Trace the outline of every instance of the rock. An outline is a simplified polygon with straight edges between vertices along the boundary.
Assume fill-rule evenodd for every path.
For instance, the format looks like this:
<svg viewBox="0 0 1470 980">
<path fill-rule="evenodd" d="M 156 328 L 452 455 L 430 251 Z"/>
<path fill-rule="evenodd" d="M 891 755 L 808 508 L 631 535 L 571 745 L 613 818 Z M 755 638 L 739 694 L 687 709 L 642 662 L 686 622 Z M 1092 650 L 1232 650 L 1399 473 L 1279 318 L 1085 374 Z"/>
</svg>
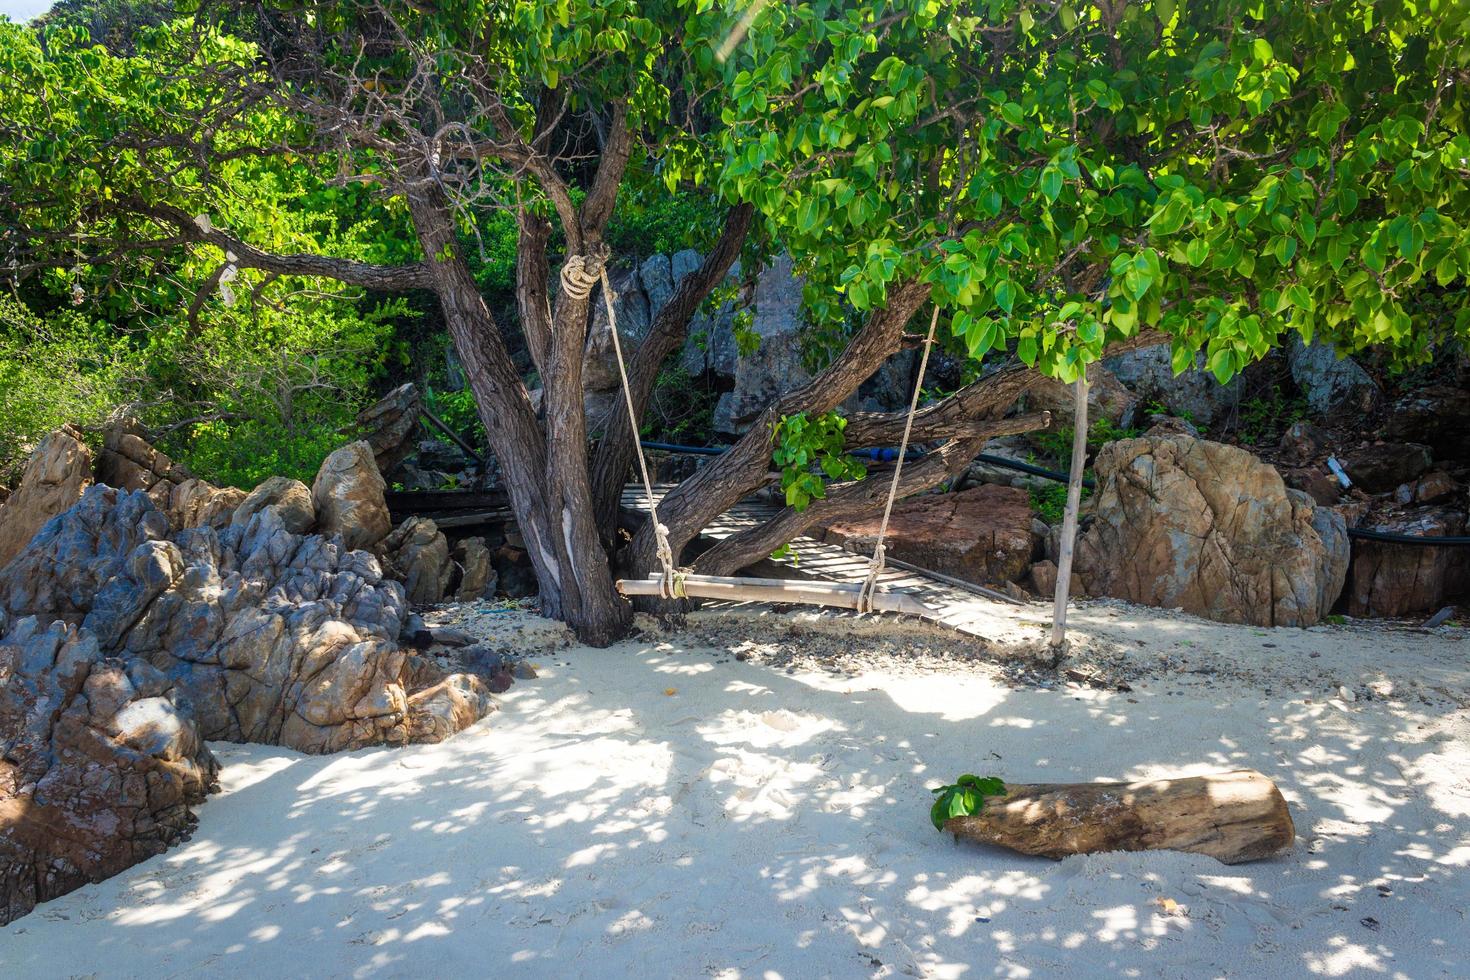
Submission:
<svg viewBox="0 0 1470 980">
<path fill-rule="evenodd" d="M 453 577 L 454 567 L 450 559 L 448 542 L 433 520 L 423 517 L 411 517 L 405 521 L 382 542 L 392 575 L 404 584 L 409 602 L 417 605 L 434 604 L 442 601 Z"/>
<path fill-rule="evenodd" d="M 1315 505 L 1305 494 L 1287 489 L 1277 471 L 1240 448 L 1176 436 L 1120 440 L 1104 447 L 1096 459 L 1092 525 L 1078 540 L 1077 569 L 1089 595 L 1111 596 L 1147 605 L 1174 608 L 1219 621 L 1262 625 L 1312 626 L 1330 611 L 1343 586 L 1349 554 L 1345 520 L 1334 511 Z"/>
<path fill-rule="evenodd" d="M 1399 485 L 1414 480 L 1432 465 L 1432 456 L 1427 446 L 1411 443 L 1375 443 L 1359 447 L 1340 456 L 1340 462 L 1351 480 L 1368 493 L 1385 493 L 1394 491 Z"/>
<path fill-rule="evenodd" d="M 281 476 L 267 478 L 244 498 L 234 512 L 230 524 L 245 525 L 257 514 L 268 509 L 277 513 L 284 528 L 294 534 L 306 534 L 316 525 L 317 517 L 313 503 L 311 490 L 302 482 Z"/>
<path fill-rule="evenodd" d="M 967 466 L 966 482 L 1016 487 L 1029 491 L 1040 491 L 1054 485 L 1053 481 L 1041 476 L 1032 475 L 1010 467 L 977 459 Z M 1026 464 L 1028 456 L 1033 457 L 1036 453 L 1022 440 L 1011 437 L 988 441 L 983 448 L 983 454 Z"/>
<path fill-rule="evenodd" d="M 413 450 L 415 441 L 420 428 L 420 414 L 423 408 L 422 396 L 416 385 L 410 382 L 395 388 L 374 404 L 357 415 L 356 422 L 371 450 L 379 473 L 391 474 Z"/>
<path fill-rule="evenodd" d="M 179 532 L 169 539 L 169 524 L 144 493 L 93 486 L 73 509 L 49 523 L 22 555 L 0 573 L 0 599 L 11 613 L 80 624 L 96 637 L 103 654 L 148 663 L 163 672 L 188 701 L 204 738 L 275 744 L 314 754 L 412 740 L 417 729 L 409 696 L 428 682 L 410 670 L 398 640 L 407 611 L 402 586 L 384 578 L 377 560 L 368 552 L 348 550 L 338 537 L 293 535 L 272 508 L 222 531 L 205 526 Z"/>
<path fill-rule="evenodd" d="M 1133 351 L 1104 360 L 1101 364 L 1147 405 L 1162 405 L 1170 414 L 1185 418 L 1197 426 L 1208 428 L 1221 421 L 1239 405 L 1244 382 L 1240 374 L 1222 387 L 1204 366 L 1204 354 L 1199 354 L 1195 366 L 1175 377 L 1172 369 L 1170 347 L 1166 344 Z"/>
<path fill-rule="evenodd" d="M 1442 459 L 1470 459 L 1470 413 L 1470 387 L 1438 385 L 1424 388 L 1398 400 L 1391 408 L 1384 434 L 1390 439 L 1426 444 Z"/>
<path fill-rule="evenodd" d="M 1039 561 L 1031 567 L 1031 580 L 1033 588 L 1037 594 L 1045 598 L 1054 598 L 1059 569 L 1053 560 Z M 1070 577 L 1069 596 L 1074 597 L 1086 595 L 1080 576 L 1074 571 Z"/>
<path fill-rule="evenodd" d="M 1147 427 L 1143 434 L 1150 437 L 1177 435 L 1184 435 L 1193 438 L 1201 438 L 1201 432 L 1197 426 L 1185 419 L 1170 415 L 1158 413 L 1154 413 L 1146 416 L 1145 423 Z"/>
<path fill-rule="evenodd" d="M 1288 486 L 1306 493 L 1318 504 L 1324 506 L 1331 506 L 1339 502 L 1341 487 L 1337 479 L 1325 470 L 1317 467 L 1303 467 L 1281 469 L 1282 478 Z"/>
<path fill-rule="evenodd" d="M 193 477 L 184 466 L 176 463 L 149 443 L 147 430 L 135 419 L 125 419 L 109 426 L 104 433 L 102 449 L 98 457 L 96 471 L 98 482 L 125 490 L 144 490 L 161 508 L 165 508 L 173 489 Z"/>
<path fill-rule="evenodd" d="M 90 631 L 58 622 L 44 628 L 30 617 L 6 626 L 6 615 L 0 614 L 0 863 L 0 926 L 24 914 L 37 904 L 113 875 L 160 852 L 187 836 L 197 821 L 190 809 L 218 787 L 218 767 L 178 690 L 163 673 L 144 662 L 107 659 Z"/>
<path fill-rule="evenodd" d="M 538 673 L 533 665 L 524 661 L 518 661 L 513 668 L 513 676 L 517 679 L 525 680 L 538 678 Z"/>
<path fill-rule="evenodd" d="M 476 643 L 476 637 L 466 631 L 445 627 L 433 627 L 429 631 L 434 642 L 446 646 L 460 648 L 472 646 Z"/>
<path fill-rule="evenodd" d="M 1460 488 L 1458 483 L 1449 474 L 1442 470 L 1435 470 L 1410 483 L 1400 485 L 1395 491 L 1395 502 L 1402 506 L 1414 504 L 1430 504 L 1447 502 L 1456 496 Z"/>
<path fill-rule="evenodd" d="M 671 297 L 676 287 L 670 256 L 655 254 L 644 260 L 639 266 L 638 275 L 644 293 L 646 297 L 650 319 L 656 317 Z"/>
<path fill-rule="evenodd" d="M 229 525 L 237 509 L 247 498 L 246 492 L 233 487 L 220 488 L 198 478 L 191 478 L 172 487 L 165 509 L 172 527 L 179 530 L 208 525 L 220 530 Z"/>
<path fill-rule="evenodd" d="M 808 382 L 812 378 L 803 363 L 801 340 L 803 323 L 801 310 L 803 282 L 795 273 L 790 256 L 780 255 L 758 275 L 755 286 L 753 331 L 761 340 L 755 353 L 737 359 L 733 370 L 734 388 L 720 397 L 715 408 L 714 426 L 717 432 L 739 435 L 776 398 Z"/>
<path fill-rule="evenodd" d="M 1435 610 L 1453 600 L 1463 598 L 1470 585 L 1470 549 L 1429 547 L 1359 540 L 1355 542 L 1348 596 L 1348 614 L 1359 617 L 1396 617 Z M 1429 537 L 1456 536 L 1466 533 L 1465 512 L 1438 505 L 1403 514 L 1369 515 L 1360 526 L 1390 533 Z"/>
<path fill-rule="evenodd" d="M 1304 393 L 1308 406 L 1315 415 L 1326 416 L 1343 410 L 1367 414 L 1375 410 L 1381 398 L 1381 391 L 1367 372 L 1350 357 L 1339 357 L 1333 345 L 1319 342 L 1307 344 L 1294 334 L 1287 353 L 1289 367 L 1293 378 Z"/>
<path fill-rule="evenodd" d="M 583 358 L 583 383 L 586 390 L 592 392 L 615 392 L 620 390 L 620 378 L 608 322 L 608 317 L 601 290 L 597 289 L 591 299 L 592 304 L 589 331 Z M 649 298 L 644 292 L 636 269 L 620 269 L 609 267 L 608 274 L 615 298 L 614 304 L 619 334 L 625 357 L 630 357 L 648 333 L 652 321 Z"/>
<path fill-rule="evenodd" d="M 64 427 L 45 437 L 31 454 L 19 484 L 0 507 L 0 568 L 4 567 L 20 553 L 48 521 L 72 507 L 92 481 L 92 457 L 77 431 L 69 427 Z"/>
<path fill-rule="evenodd" d="M 1104 418 L 1116 425 L 1124 427 L 1132 426 L 1139 403 L 1139 397 L 1124 386 L 1111 371 L 1101 365 L 1095 365 L 1088 372 L 1088 417 L 1091 422 Z M 1045 410 L 1052 412 L 1054 428 L 1072 427 L 1074 418 L 1075 401 L 1073 385 L 1047 377 L 1042 382 L 1028 390 L 1024 397 L 1026 410 L 1034 412 Z"/>
<path fill-rule="evenodd" d="M 491 687 L 471 674 L 455 673 L 417 691 L 408 697 L 409 740 L 415 742 L 439 742 L 473 725 L 492 710 Z"/>
<path fill-rule="evenodd" d="M 365 441 L 358 441 L 336 450 L 324 460 L 312 487 L 311 496 L 317 517 L 318 529 L 325 534 L 339 535 L 347 549 L 370 549 L 381 542 L 393 529 L 384 495 L 386 485 L 375 465 L 371 449 Z"/>
<path fill-rule="evenodd" d="M 1278 449 L 1285 461 L 1299 465 L 1313 461 L 1326 452 L 1329 445 L 1329 438 L 1326 432 L 1308 421 L 1298 421 L 1290 425 L 1283 433 Z"/>
<path fill-rule="evenodd" d="M 893 510 L 886 541 L 888 555 L 924 568 L 978 583 L 1016 582 L 1028 573 L 1040 543 L 1032 532 L 1032 514 L 1027 493 L 1015 488 L 985 485 L 955 493 L 922 495 L 899 502 Z M 869 553 L 875 541 L 882 515 L 831 524 L 822 533 L 823 539 L 833 544 L 850 545 Z"/>
<path fill-rule="evenodd" d="M 471 602 L 494 594 L 497 577 L 485 539 L 481 537 L 469 537 L 461 540 L 454 545 L 453 555 L 460 568 L 460 578 L 455 597 L 459 602 Z"/>
</svg>

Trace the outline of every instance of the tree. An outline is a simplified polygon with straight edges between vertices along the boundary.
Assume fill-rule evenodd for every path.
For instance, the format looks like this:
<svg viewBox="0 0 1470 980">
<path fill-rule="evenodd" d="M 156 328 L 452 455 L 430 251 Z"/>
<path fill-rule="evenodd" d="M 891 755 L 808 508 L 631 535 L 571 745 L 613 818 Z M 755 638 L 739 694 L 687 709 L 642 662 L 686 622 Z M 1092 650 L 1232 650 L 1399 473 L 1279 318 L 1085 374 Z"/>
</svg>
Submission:
<svg viewBox="0 0 1470 980">
<path fill-rule="evenodd" d="M 689 318 L 752 236 L 789 250 L 806 278 L 811 325 L 834 353 L 810 383 L 777 399 L 732 450 L 669 493 L 658 510 L 677 552 L 716 515 L 768 480 L 774 440 L 834 431 L 822 420 L 889 357 L 915 342 L 906 325 L 929 302 L 977 367 L 975 380 L 921 410 L 913 438 L 938 447 L 905 472 L 905 494 L 932 486 L 965 465 L 987 437 L 1039 426 L 1043 419 L 1006 417 L 1017 396 L 1046 375 L 1068 380 L 1106 352 L 1168 340 L 1179 368 L 1201 351 L 1223 380 L 1294 331 L 1354 347 L 1386 342 L 1407 358 L 1427 356 L 1438 337 L 1412 311 L 1415 290 L 1460 282 L 1470 267 L 1464 101 L 1466 10 L 1463 4 L 1051 3 L 824 0 L 802 3 L 550 0 L 429 5 L 378 3 L 204 5 L 192 24 L 158 32 L 144 61 L 108 73 L 105 56 L 54 35 L 8 59 L 5 175 L 19 271 L 83 250 L 89 264 L 137 247 L 211 249 L 245 275 L 323 277 L 381 292 L 429 291 L 440 305 L 466 371 L 540 583 L 543 607 L 596 644 L 617 638 L 630 615 L 612 587 L 612 523 L 633 450 L 626 410 L 618 409 L 588 459 L 580 367 L 594 293 L 581 289 L 605 264 L 608 223 L 627 187 L 713 185 L 728 205 L 720 237 L 698 272 L 684 280 L 628 366 L 636 405 L 645 404 L 664 360 L 682 345 Z M 241 162 L 304 169 L 326 185 L 376 188 L 382 224 L 405 227 L 414 255 L 383 257 L 266 247 L 242 234 L 227 173 Z M 515 215 L 517 327 L 546 390 L 539 415 L 510 356 L 511 327 L 492 316 L 469 270 L 476 215 L 492 210 Z M 880 505 L 887 483 L 837 466 L 809 502 L 700 556 L 697 571 L 739 569 L 822 518 Z M 859 412 L 839 428 L 848 448 L 895 444 L 903 416 Z M 627 556 L 638 572 L 653 567 L 655 535 L 645 524 Z M 78 88 L 65 111 L 35 93 L 58 88 Z M 574 289 L 557 289 L 557 254 Z"/>
</svg>

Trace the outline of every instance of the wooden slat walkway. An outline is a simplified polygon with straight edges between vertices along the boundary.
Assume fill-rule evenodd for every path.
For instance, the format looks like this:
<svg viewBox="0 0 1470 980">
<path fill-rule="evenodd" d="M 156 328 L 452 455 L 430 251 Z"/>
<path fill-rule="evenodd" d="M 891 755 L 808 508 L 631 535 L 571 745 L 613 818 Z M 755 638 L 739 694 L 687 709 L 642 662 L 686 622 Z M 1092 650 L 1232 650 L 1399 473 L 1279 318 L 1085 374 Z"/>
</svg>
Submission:
<svg viewBox="0 0 1470 980">
<path fill-rule="evenodd" d="M 878 584 L 889 589 L 906 591 L 937 612 L 936 621 L 968 635 L 989 638 L 1012 632 L 1016 624 L 1016 609 L 928 577 L 924 573 L 890 568 L 880 575 Z M 807 536 L 801 536 L 791 542 L 789 556 L 768 560 L 781 566 L 784 577 L 815 579 L 860 584 L 868 574 L 868 558 Z M 722 541 L 743 529 L 763 523 L 778 511 L 774 504 L 748 497 L 703 530 L 703 536 Z M 626 522 L 631 526 L 641 524 L 648 511 L 645 494 L 641 485 L 630 484 L 625 487 L 621 503 Z M 674 485 L 656 485 L 653 492 L 659 501 Z"/>
</svg>

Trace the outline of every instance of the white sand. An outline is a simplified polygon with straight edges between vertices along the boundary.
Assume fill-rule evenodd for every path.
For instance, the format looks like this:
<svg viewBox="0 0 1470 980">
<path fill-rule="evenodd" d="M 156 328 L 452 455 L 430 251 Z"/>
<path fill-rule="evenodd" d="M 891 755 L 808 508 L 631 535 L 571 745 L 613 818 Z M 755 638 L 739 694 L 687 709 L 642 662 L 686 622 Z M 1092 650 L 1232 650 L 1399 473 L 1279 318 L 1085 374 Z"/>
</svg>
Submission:
<svg viewBox="0 0 1470 980">
<path fill-rule="evenodd" d="M 134 977 L 492 977 L 1231 976 L 1470 976 L 1470 643 L 1464 630 L 1249 630 L 1107 604 L 1090 604 L 1075 619 L 1096 660 L 1133 676 L 1134 692 L 1010 686 L 992 666 L 896 658 L 860 674 L 778 669 L 682 646 L 675 633 L 601 652 L 576 648 L 538 656 L 543 675 L 505 694 L 502 711 L 443 745 L 310 758 L 277 748 L 219 744 L 225 791 L 202 808 L 193 841 L 118 876 L 47 904 L 0 932 L 0 975 Z M 968 770 L 1021 782 L 1163 776 L 1251 766 L 1275 778 L 1292 805 L 1299 838 L 1290 855 L 1238 867 L 1179 853 L 1108 854 L 1056 862 L 955 843 L 927 823 L 928 787 Z M 923 633 L 806 616 L 811 645 L 859 653 L 882 638 Z M 762 634 L 759 622 L 699 617 L 695 635 Z M 1364 694 L 1351 703 L 1336 695 L 1338 684 Z M 1157 899 L 1183 906 L 1166 915 Z"/>
</svg>

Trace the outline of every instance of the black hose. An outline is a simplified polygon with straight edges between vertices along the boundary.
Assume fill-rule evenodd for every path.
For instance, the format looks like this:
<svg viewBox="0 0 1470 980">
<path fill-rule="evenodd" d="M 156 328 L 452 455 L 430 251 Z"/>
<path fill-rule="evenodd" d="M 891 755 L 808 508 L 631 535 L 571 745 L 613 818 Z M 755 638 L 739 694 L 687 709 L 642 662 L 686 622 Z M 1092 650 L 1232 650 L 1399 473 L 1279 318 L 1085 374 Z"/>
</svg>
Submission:
<svg viewBox="0 0 1470 980">
<path fill-rule="evenodd" d="M 1348 528 L 1347 533 L 1350 538 L 1395 544 L 1431 547 L 1470 547 L 1470 536 L 1423 537 L 1368 529 Z M 1069 475 L 1010 458 L 981 452 L 975 459 L 979 461 L 1063 483 L 1069 482 Z M 718 455 L 727 451 L 725 447 L 694 447 L 644 441 L 643 446 L 664 451 L 712 455 Z M 1092 490 L 1095 485 L 1092 479 L 1083 479 L 1083 486 Z"/>
</svg>

